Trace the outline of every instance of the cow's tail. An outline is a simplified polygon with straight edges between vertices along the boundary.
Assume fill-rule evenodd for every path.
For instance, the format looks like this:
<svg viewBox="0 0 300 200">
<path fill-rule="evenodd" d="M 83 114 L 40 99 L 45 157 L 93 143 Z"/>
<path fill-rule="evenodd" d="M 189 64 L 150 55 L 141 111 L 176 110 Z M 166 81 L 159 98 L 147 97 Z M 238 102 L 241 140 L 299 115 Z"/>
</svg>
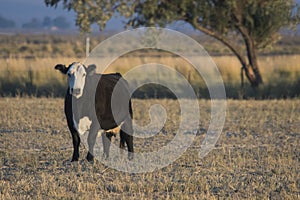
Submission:
<svg viewBox="0 0 300 200">
<path fill-rule="evenodd" d="M 131 98 L 129 101 L 129 111 L 131 119 L 133 119 L 133 114 L 132 107 Z"/>
</svg>

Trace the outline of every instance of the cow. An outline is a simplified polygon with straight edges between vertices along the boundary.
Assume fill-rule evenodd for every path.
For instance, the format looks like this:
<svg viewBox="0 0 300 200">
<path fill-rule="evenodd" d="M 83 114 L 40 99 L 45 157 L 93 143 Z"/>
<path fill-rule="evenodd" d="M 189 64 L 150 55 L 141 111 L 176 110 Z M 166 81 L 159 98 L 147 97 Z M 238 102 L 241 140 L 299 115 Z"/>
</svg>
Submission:
<svg viewBox="0 0 300 200">
<path fill-rule="evenodd" d="M 129 87 L 127 81 L 122 77 L 120 73 L 106 74 L 96 74 L 96 65 L 90 65 L 86 66 L 79 62 L 74 62 L 67 67 L 63 64 L 56 64 L 55 69 L 68 76 L 68 88 L 65 96 L 64 109 L 68 127 L 72 137 L 73 143 L 73 154 L 71 162 L 78 161 L 79 157 L 80 134 L 82 134 L 87 131 L 88 133 L 88 152 L 86 158 L 89 162 L 94 162 L 94 147 L 99 130 L 103 130 L 102 137 L 104 157 L 108 159 L 112 135 L 115 136 L 113 129 L 120 126 L 120 148 L 124 149 L 126 143 L 128 151 L 128 159 L 132 160 L 134 151 L 133 146 L 133 134 L 132 119 L 133 115 Z"/>
</svg>

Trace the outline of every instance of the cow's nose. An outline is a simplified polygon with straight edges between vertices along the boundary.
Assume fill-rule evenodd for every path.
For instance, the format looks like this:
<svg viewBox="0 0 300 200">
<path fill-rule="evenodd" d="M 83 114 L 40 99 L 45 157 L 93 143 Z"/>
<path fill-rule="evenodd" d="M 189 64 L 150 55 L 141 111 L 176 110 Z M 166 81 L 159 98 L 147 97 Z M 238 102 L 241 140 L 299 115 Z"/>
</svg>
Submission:
<svg viewBox="0 0 300 200">
<path fill-rule="evenodd" d="M 77 95 L 80 94 L 80 88 L 77 88 L 73 89 L 72 87 L 71 91 L 73 95 Z"/>
</svg>

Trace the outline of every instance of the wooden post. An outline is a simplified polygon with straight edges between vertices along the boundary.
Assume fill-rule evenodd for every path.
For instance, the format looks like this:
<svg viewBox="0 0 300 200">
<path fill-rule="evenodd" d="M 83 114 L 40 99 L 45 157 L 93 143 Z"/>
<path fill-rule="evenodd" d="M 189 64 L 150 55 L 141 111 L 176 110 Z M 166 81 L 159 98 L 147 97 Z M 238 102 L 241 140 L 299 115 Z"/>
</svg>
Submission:
<svg viewBox="0 0 300 200">
<path fill-rule="evenodd" d="M 90 38 L 87 34 L 86 39 L 86 57 L 88 57 L 90 52 Z"/>
</svg>

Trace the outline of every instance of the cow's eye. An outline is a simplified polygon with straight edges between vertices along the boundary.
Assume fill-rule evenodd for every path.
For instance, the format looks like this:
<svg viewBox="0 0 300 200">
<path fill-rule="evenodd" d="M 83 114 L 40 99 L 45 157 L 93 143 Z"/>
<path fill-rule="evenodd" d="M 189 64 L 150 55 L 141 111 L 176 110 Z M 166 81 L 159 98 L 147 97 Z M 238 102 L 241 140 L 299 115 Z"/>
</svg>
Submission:
<svg viewBox="0 0 300 200">
<path fill-rule="evenodd" d="M 83 74 L 83 77 L 87 76 L 85 75 L 87 74 Z"/>
</svg>

